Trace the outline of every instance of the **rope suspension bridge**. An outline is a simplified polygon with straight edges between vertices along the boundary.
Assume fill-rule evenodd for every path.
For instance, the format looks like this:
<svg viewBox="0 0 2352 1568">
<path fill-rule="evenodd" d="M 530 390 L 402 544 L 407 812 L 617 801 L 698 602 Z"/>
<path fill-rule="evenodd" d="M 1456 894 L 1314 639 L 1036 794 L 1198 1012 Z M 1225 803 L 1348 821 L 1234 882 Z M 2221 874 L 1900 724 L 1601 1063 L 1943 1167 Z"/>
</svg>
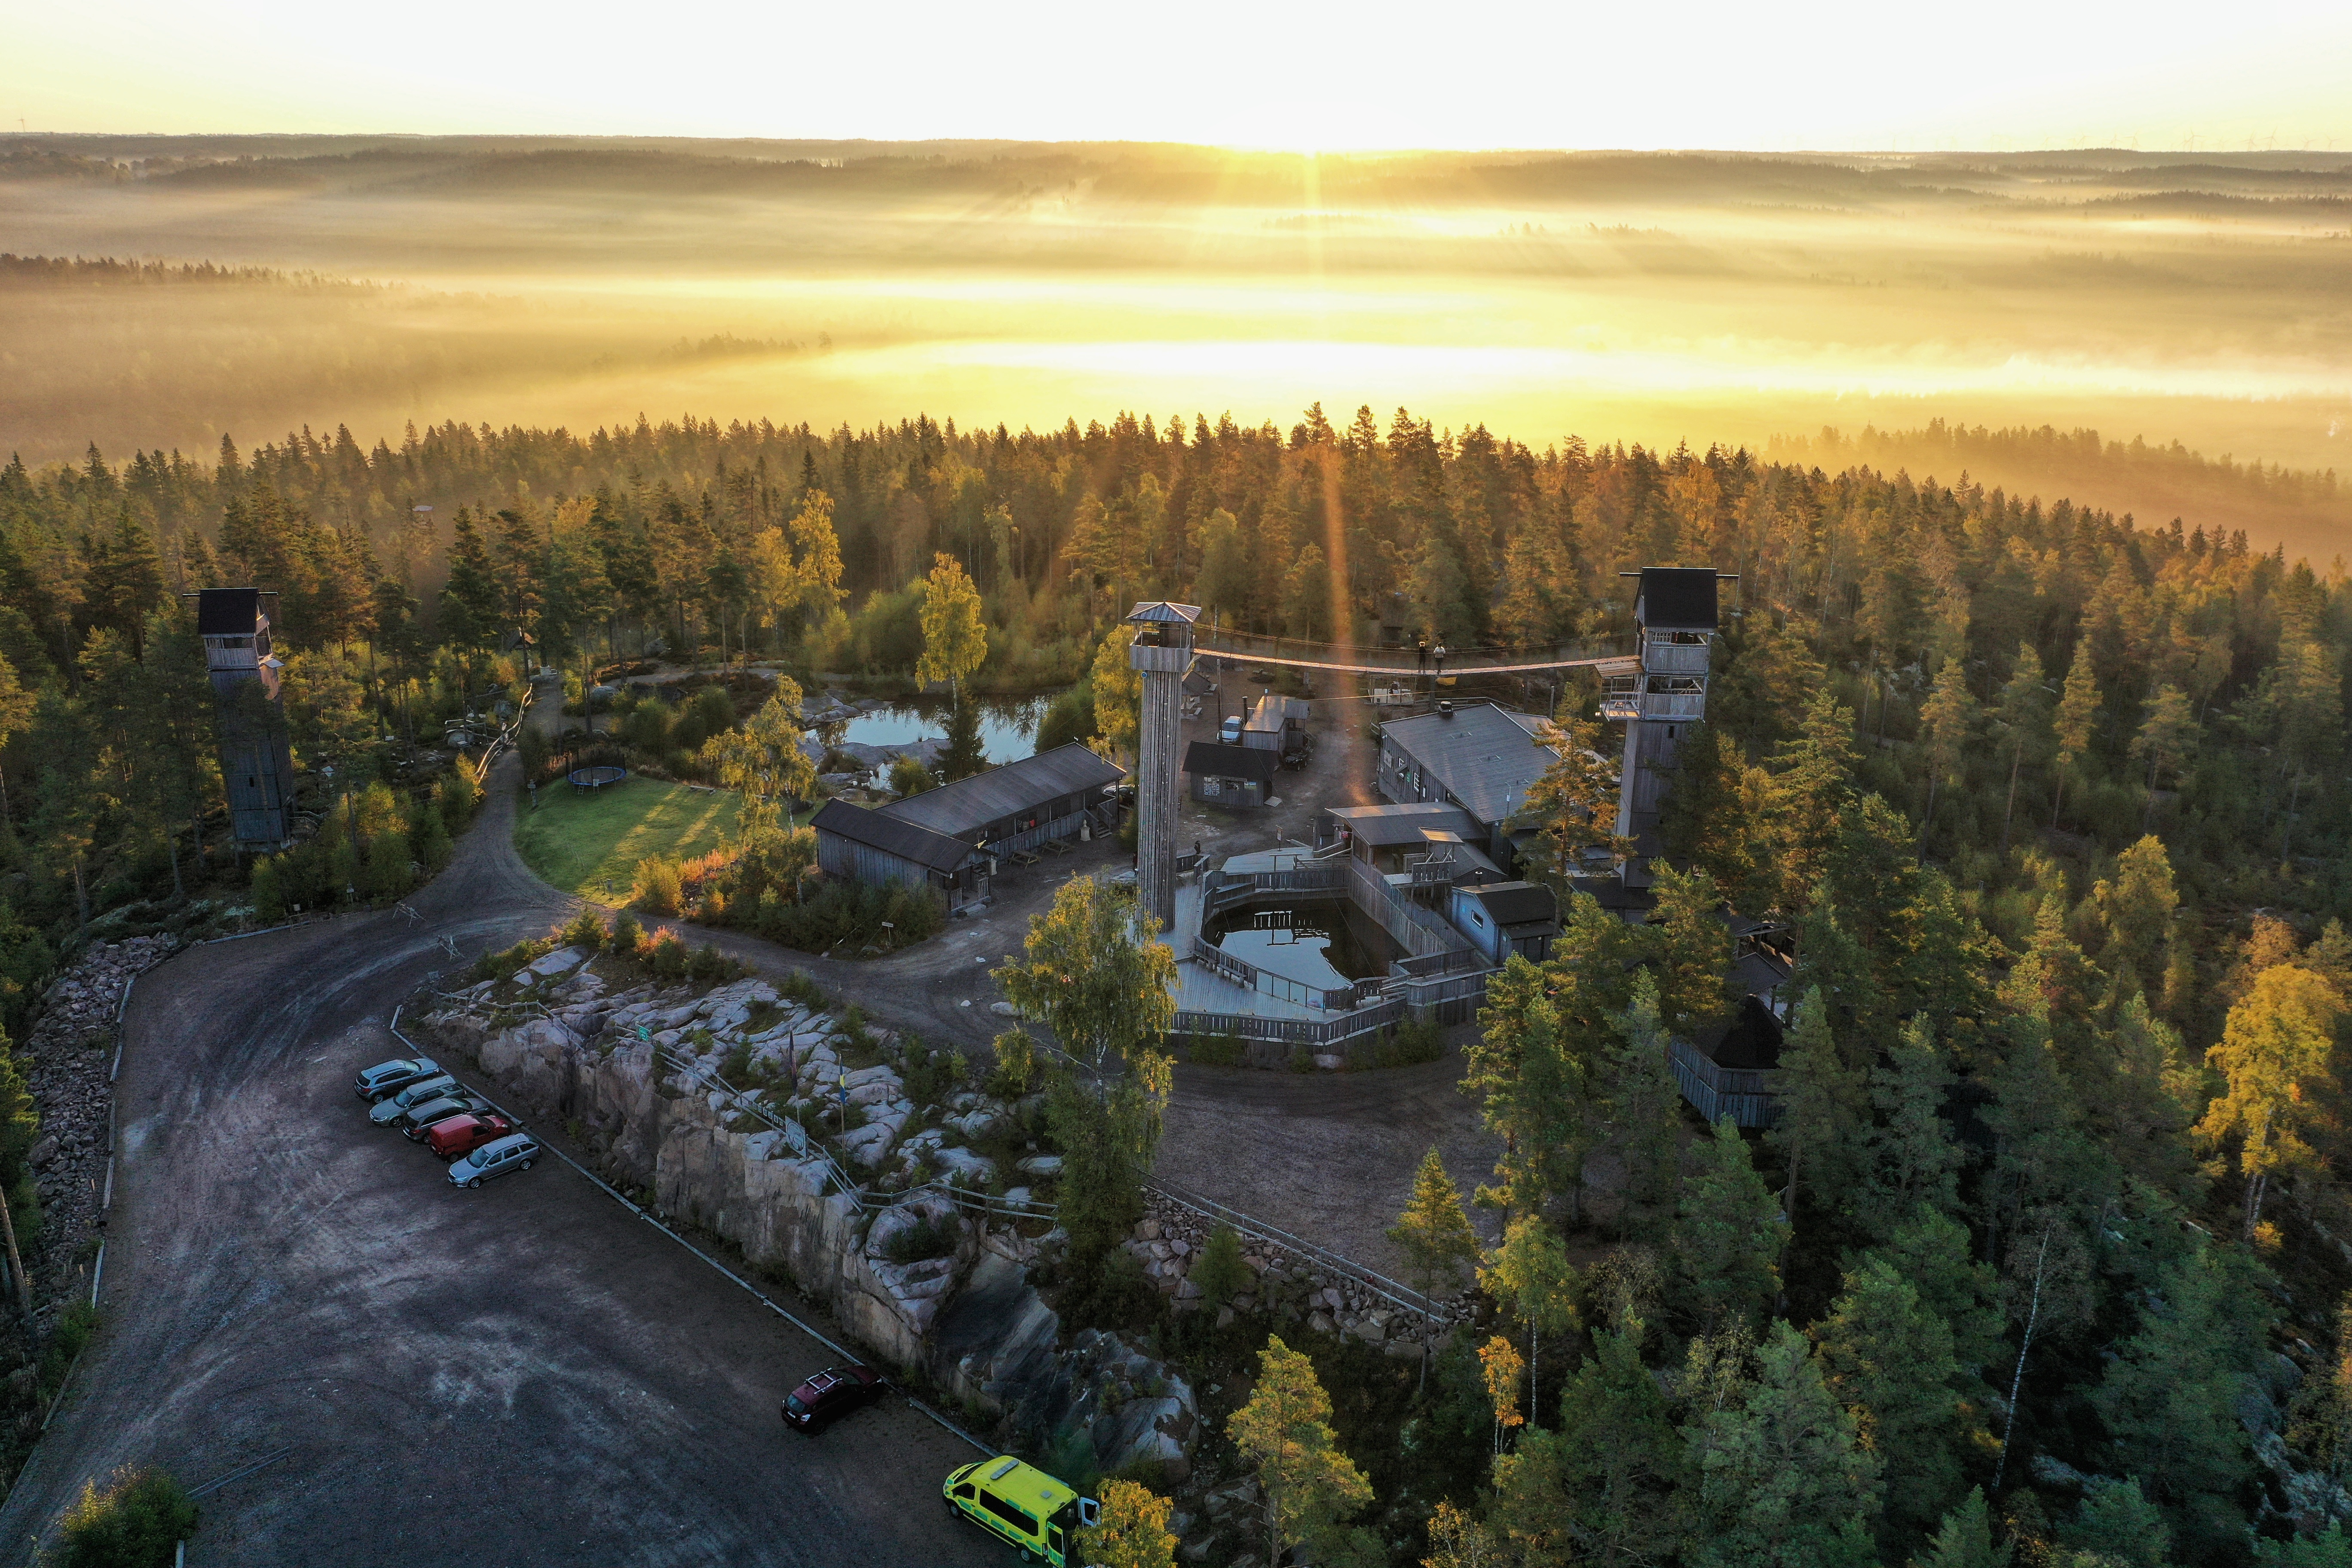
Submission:
<svg viewBox="0 0 2352 1568">
<path fill-rule="evenodd" d="M 1195 626 L 1192 636 L 1194 654 L 1256 665 L 1343 674 L 1421 678 L 1435 675 L 1510 675 L 1580 668 L 1632 673 L 1636 658 L 1631 637 L 1536 647 L 1509 647 L 1467 649 L 1367 647 L 1320 643 Z"/>
</svg>

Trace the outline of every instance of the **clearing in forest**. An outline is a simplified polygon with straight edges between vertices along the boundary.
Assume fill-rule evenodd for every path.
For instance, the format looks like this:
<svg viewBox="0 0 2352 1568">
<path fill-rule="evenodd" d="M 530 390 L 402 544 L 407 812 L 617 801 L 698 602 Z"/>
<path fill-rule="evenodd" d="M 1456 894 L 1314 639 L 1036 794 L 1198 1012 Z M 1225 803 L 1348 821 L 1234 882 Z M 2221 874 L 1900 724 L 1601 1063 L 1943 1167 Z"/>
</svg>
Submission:
<svg viewBox="0 0 2352 1568">
<path fill-rule="evenodd" d="M 709 852 L 734 831 L 741 802 L 739 795 L 633 777 L 595 792 L 583 792 L 561 782 L 541 787 L 538 810 L 524 809 L 518 818 L 514 837 L 519 854 L 536 874 L 556 888 L 614 908 L 628 902 L 636 865 L 646 858 L 657 855 L 683 860 Z"/>
</svg>

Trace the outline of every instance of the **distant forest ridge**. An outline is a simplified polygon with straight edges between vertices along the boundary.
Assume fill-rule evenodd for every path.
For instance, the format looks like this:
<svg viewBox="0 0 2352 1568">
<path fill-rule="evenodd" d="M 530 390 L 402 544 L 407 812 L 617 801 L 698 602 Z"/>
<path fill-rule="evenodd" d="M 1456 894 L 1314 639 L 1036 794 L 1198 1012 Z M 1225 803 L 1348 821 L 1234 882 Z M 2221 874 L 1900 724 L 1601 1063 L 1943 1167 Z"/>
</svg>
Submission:
<svg viewBox="0 0 2352 1568">
<path fill-rule="evenodd" d="M 306 271 L 291 272 L 269 267 L 140 258 L 24 256 L 0 251 L 0 285 L 216 285 L 223 284 L 335 289 L 377 288 L 384 286 Z"/>
<path fill-rule="evenodd" d="M 2096 429 L 1956 425 L 1937 418 L 1917 428 L 1885 431 L 1868 426 L 1853 437 L 1828 427 L 1814 435 L 1775 437 L 1765 444 L 1764 456 L 1773 460 L 1816 465 L 1833 471 L 1859 466 L 1956 483 L 1966 477 L 2030 494 L 2067 497 L 2081 504 L 2105 505 L 2146 521 L 2234 520 L 2256 538 L 2284 541 L 2291 553 L 2309 554 L 2322 563 L 2352 555 L 2352 495 L 2333 470 L 2299 469 L 2206 456 L 2177 441 L 2153 445 L 2136 436 L 2128 442 L 2105 438 Z"/>
<path fill-rule="evenodd" d="M 1147 143 L 716 142 L 613 138 L 168 138 L 0 136 L 0 180 L 146 181 L 184 189 L 214 187 L 436 189 L 450 194 L 512 188 L 654 189 L 669 195 L 783 194 L 793 189 L 1017 191 L 1086 182 L 1099 195 L 1238 204 L 1294 201 L 1310 177 L 1323 200 L 1379 199 L 1444 205 L 1550 198 L 1806 200 L 1874 204 L 1885 201 L 2151 202 L 2168 205 L 2328 203 L 2352 197 L 2352 156 L 2332 153 L 2160 154 L 2095 149 L 2066 153 L 1870 155 L 1530 151 L 1302 154 Z"/>
<path fill-rule="evenodd" d="M 289 501 L 321 504 L 328 517 L 385 531 L 408 504 L 471 502 L 516 478 L 550 495 L 585 477 L 610 483 L 629 469 L 688 480 L 696 463 L 673 470 L 682 450 L 708 451 L 718 474 L 765 456 L 795 462 L 801 447 L 842 451 L 941 425 L 923 416 L 860 433 L 738 421 L 727 425 L 688 415 L 679 421 L 576 436 L 569 431 L 452 421 L 408 430 L 399 446 L 379 436 L 370 454 L 346 426 L 320 437 L 307 425 L 256 449 L 226 489 L 205 461 L 173 451 L 134 452 L 128 477 L 151 476 L 132 489 L 151 499 L 153 522 L 167 532 L 214 517 L 235 486 L 268 475 Z M 2020 499 L 2158 526 L 2177 518 L 2218 538 L 2236 531 L 2258 548 L 2327 565 L 2352 556 L 2352 490 L 2330 470 L 2299 469 L 2205 455 L 2180 443 L 2108 439 L 2096 429 L 1971 426 L 1932 419 L 1921 427 L 1772 437 L 1754 455 L 1764 461 L 2006 489 Z M 226 282 L 338 286 L 337 281 L 253 268 L 0 256 L 0 288 L 19 276 L 100 283 Z M 676 341 L 659 352 L 672 361 L 799 355 L 812 345 L 794 340 L 720 335 Z M 1016 433 L 1022 440 L 1084 446 L 1076 419 L 1058 431 Z M 1280 446 L 1286 435 L 1270 420 L 1251 433 Z M 1473 431 L 1442 433 L 1447 445 Z"/>
</svg>

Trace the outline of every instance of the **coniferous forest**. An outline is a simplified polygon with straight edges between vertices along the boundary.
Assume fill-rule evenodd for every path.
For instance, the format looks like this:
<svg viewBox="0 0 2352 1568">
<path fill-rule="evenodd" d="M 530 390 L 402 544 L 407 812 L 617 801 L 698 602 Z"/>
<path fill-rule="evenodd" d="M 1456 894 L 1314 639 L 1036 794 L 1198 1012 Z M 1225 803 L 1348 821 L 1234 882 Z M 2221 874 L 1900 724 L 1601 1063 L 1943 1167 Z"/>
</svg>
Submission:
<svg viewBox="0 0 2352 1568">
<path fill-rule="evenodd" d="M 1318 405 L 1289 426 L 1127 416 L 1038 433 L 911 420 L 866 431 L 682 421 L 574 433 L 446 424 L 365 447 L 349 432 L 0 469 L 0 969 L 11 1029 L 58 959 L 97 933 L 256 905 L 256 868 L 229 845 L 188 593 L 225 583 L 272 587 L 310 846 L 265 873 L 271 905 L 389 901 L 443 861 L 475 805 L 471 778 L 427 759 L 442 724 L 510 697 L 530 657 L 560 667 L 573 699 L 600 668 L 642 658 L 774 660 L 813 692 L 829 674 L 911 681 L 924 647 L 919 582 L 946 555 L 976 584 L 987 626 L 981 689 L 1066 692 L 1047 720 L 1070 739 L 1121 733 L 1123 694 L 1091 673 L 1130 601 L 1180 596 L 1231 626 L 1323 641 L 1397 623 L 1458 649 L 1604 637 L 1631 630 L 1624 570 L 1673 563 L 1736 572 L 1705 731 L 1682 753 L 1655 921 L 1631 926 L 1573 897 L 1552 958 L 1510 964 L 1481 1012 L 1464 1080 L 1507 1152 L 1478 1195 L 1507 1225 L 1478 1272 L 1517 1371 L 1498 1381 L 1459 1355 L 1434 1372 L 1371 1509 L 1433 1563 L 1983 1564 L 2345 1563 L 2326 1521 L 2352 1510 L 2352 1152 L 2341 1057 L 2352 1028 L 2352 803 L 2345 711 L 2352 601 L 2342 560 L 2314 566 L 2245 533 L 1985 488 L 1966 474 L 1830 470 L 1743 451 L 1515 441 L 1365 409 L 1336 426 Z M 1724 904 L 1783 929 L 1795 953 L 1783 1121 L 1760 1141 L 1686 1125 L 1659 1047 L 1731 1005 Z M 1570 682 L 1554 697 L 1570 731 L 1591 721 L 1599 694 Z M 0 1140 L 0 1182 L 26 1192 L 21 1141 Z"/>
</svg>

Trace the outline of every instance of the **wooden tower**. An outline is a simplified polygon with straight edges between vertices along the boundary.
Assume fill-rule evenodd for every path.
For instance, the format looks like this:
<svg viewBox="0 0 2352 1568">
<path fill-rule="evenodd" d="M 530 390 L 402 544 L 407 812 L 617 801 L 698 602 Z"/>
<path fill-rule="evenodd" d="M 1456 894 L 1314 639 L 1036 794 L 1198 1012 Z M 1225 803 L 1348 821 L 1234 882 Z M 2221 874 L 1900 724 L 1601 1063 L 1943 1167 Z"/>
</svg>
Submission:
<svg viewBox="0 0 2352 1568">
<path fill-rule="evenodd" d="M 277 595 L 251 587 L 204 589 L 198 595 L 198 633 L 204 644 L 219 720 L 220 760 L 235 838 L 241 849 L 274 850 L 292 837 L 293 772 L 278 677 L 281 662 L 271 654 L 270 612 L 276 608 Z"/>
<path fill-rule="evenodd" d="M 1180 731 L 1181 682 L 1192 660 L 1193 626 L 1201 611 L 1197 606 L 1162 602 L 1138 603 L 1125 620 L 1137 629 L 1130 648 L 1130 665 L 1140 674 L 1140 716 L 1135 782 L 1138 815 L 1138 867 L 1141 911 L 1158 921 L 1163 933 L 1173 928 L 1175 907 L 1175 854 L 1181 758 Z"/>
<path fill-rule="evenodd" d="M 1718 574 L 1711 568 L 1652 568 L 1627 574 L 1638 578 L 1634 612 L 1638 665 L 1631 691 L 1607 706 L 1611 717 L 1622 718 L 1627 726 L 1621 774 L 1617 834 L 1633 841 L 1636 851 L 1622 870 L 1627 887 L 1650 885 L 1649 860 L 1661 850 L 1656 824 L 1677 760 L 1680 742 L 1705 716 L 1713 639 L 1719 626 Z"/>
</svg>

